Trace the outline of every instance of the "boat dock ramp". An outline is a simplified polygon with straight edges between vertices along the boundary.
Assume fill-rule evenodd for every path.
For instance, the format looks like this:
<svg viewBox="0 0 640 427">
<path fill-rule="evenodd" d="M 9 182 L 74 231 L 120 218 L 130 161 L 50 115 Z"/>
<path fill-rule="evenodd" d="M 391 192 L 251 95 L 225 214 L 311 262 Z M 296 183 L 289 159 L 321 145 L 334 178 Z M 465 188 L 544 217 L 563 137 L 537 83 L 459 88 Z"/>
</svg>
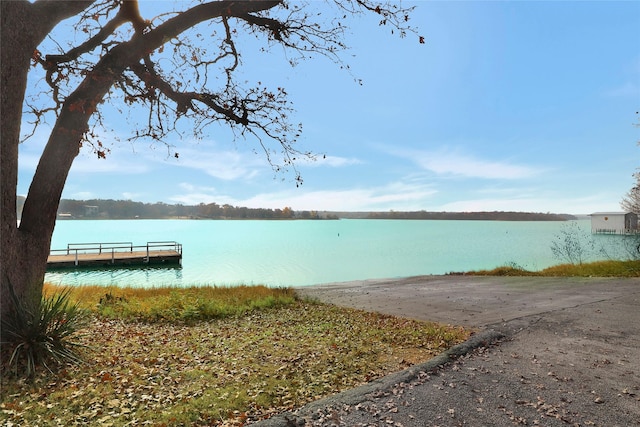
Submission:
<svg viewBox="0 0 640 427">
<path fill-rule="evenodd" d="M 148 242 L 144 245 L 135 245 L 131 242 L 93 243 L 74 243 L 68 244 L 66 249 L 51 250 L 47 263 L 47 269 L 71 268 L 80 267 L 100 267 L 119 266 L 123 267 L 153 265 L 153 266 L 181 264 L 182 256 L 182 245 L 174 241 L 160 241 L 158 242 Z"/>
</svg>

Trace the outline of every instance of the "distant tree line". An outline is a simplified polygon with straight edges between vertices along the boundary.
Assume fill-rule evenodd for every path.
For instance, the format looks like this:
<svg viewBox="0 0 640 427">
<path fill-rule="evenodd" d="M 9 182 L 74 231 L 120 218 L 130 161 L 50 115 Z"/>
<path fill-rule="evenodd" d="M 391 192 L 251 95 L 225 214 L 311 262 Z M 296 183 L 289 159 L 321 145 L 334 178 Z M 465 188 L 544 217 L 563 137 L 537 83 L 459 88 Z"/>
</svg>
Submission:
<svg viewBox="0 0 640 427">
<path fill-rule="evenodd" d="M 278 209 L 236 207 L 228 204 L 220 205 L 216 203 L 192 205 L 135 202 L 128 200 L 105 200 L 99 199 L 81 200 L 61 199 L 58 211 L 59 218 L 84 219 L 130 219 L 134 218 L 149 219 L 183 218 L 198 219 L 371 219 L 432 220 L 486 220 L 509 221 L 564 221 L 578 219 L 575 215 L 565 214 L 500 211 L 466 212 L 401 211 L 368 212 L 308 211 L 295 211 L 289 207 Z M 18 217 L 19 217 L 24 198 L 18 196 Z"/>
<path fill-rule="evenodd" d="M 437 212 L 421 211 L 403 212 L 390 211 L 386 212 L 372 212 L 368 214 L 367 218 L 374 219 L 396 219 L 437 220 L 486 220 L 509 221 L 564 221 L 577 218 L 573 215 L 565 214 L 541 213 L 515 212 L 496 211 L 488 212 Z"/>
<path fill-rule="evenodd" d="M 145 203 L 126 200 L 104 200 L 100 199 L 80 200 L 62 199 L 59 206 L 58 213 L 59 218 L 80 219 L 130 219 L 134 218 L 147 219 L 181 218 L 202 219 L 327 219 L 326 215 L 321 216 L 315 211 L 295 211 L 288 207 L 277 209 L 238 207 L 227 204 L 221 205 L 214 203 L 193 205 L 169 204 L 161 202 L 153 203 Z"/>
</svg>

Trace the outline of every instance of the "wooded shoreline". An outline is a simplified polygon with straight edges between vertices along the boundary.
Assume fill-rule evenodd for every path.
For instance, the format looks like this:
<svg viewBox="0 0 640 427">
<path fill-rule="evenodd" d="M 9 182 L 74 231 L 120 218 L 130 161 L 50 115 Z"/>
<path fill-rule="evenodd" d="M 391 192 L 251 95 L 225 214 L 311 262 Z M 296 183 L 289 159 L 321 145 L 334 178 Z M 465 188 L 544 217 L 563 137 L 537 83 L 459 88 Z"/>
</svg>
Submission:
<svg viewBox="0 0 640 427">
<path fill-rule="evenodd" d="M 105 219 L 109 220 L 120 219 L 177 219 L 256 220 L 290 220 L 303 219 L 310 220 L 366 219 L 435 220 L 478 220 L 509 221 L 564 221 L 577 219 L 575 215 L 566 214 L 505 211 L 449 212 L 421 211 L 333 211 L 307 210 L 297 211 L 288 206 L 278 209 L 238 207 L 226 204 L 220 205 L 215 203 L 192 205 L 170 204 L 161 202 L 153 203 L 145 203 L 126 200 L 97 199 L 81 200 L 61 199 L 58 211 L 58 219 Z M 24 198 L 18 198 L 18 217 L 20 214 Z"/>
</svg>

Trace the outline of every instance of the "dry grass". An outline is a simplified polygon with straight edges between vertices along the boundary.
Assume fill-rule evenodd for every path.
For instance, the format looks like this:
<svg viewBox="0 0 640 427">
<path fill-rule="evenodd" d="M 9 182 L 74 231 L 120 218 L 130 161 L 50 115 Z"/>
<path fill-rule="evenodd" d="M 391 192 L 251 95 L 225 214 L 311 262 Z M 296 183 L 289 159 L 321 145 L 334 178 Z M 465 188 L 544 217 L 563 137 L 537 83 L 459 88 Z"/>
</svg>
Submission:
<svg viewBox="0 0 640 427">
<path fill-rule="evenodd" d="M 633 260 L 629 261 L 602 261 L 579 264 L 564 264 L 550 267 L 538 272 L 534 271 L 529 271 L 516 267 L 508 266 L 504 266 L 489 270 L 472 271 L 464 274 L 475 275 L 502 276 L 536 276 L 559 277 L 640 277 L 640 260 Z"/>
<path fill-rule="evenodd" d="M 190 322 L 231 316 L 245 313 L 255 309 L 282 306 L 293 303 L 295 299 L 295 292 L 288 288 L 271 288 L 264 286 L 239 286 L 235 287 L 197 286 L 184 288 L 170 287 L 146 288 L 124 287 L 81 286 L 70 288 L 72 298 L 80 302 L 82 306 L 104 317 L 112 318 L 149 321 Z M 44 290 L 45 296 L 60 291 L 57 286 L 46 284 Z"/>
<path fill-rule="evenodd" d="M 123 300 L 110 301 L 111 306 L 127 304 L 141 309 L 137 312 L 112 310 L 108 317 L 96 314 L 82 341 L 92 348 L 84 355 L 88 363 L 66 367 L 54 376 L 41 374 L 32 384 L 10 378 L 2 378 L 2 425 L 134 425 L 168 426 L 187 425 L 244 425 L 246 421 L 268 417 L 278 412 L 299 407 L 310 401 L 347 389 L 430 358 L 467 338 L 470 332 L 458 328 L 296 300 L 292 291 L 246 287 L 237 291 L 241 295 L 261 295 L 258 300 L 281 301 L 272 305 L 257 304 L 246 310 L 256 298 L 241 298 L 225 288 L 217 288 L 230 301 L 236 301 L 245 308 L 227 316 L 196 321 L 190 317 L 184 322 L 181 315 L 160 316 L 158 321 L 150 322 L 152 307 L 184 307 L 180 300 L 192 302 L 210 292 L 208 299 L 216 299 L 217 290 L 123 290 L 115 288 L 110 290 L 112 296 Z M 104 288 L 87 289 L 77 291 L 97 313 L 100 309 L 100 299 L 109 294 Z"/>
</svg>

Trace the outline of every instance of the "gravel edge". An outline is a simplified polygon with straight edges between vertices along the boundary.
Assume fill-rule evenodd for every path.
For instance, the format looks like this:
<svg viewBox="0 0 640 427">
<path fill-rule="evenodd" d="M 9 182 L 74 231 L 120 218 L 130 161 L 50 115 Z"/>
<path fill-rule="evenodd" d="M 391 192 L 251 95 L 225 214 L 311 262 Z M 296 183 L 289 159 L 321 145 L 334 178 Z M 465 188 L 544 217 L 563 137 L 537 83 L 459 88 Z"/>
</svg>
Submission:
<svg viewBox="0 0 640 427">
<path fill-rule="evenodd" d="M 296 427 L 305 425 L 305 418 L 327 406 L 346 405 L 355 405 L 365 401 L 370 394 L 392 389 L 397 384 L 411 382 L 419 378 L 420 374 L 435 370 L 462 356 L 468 354 L 478 348 L 490 346 L 505 338 L 505 334 L 494 329 L 488 329 L 473 335 L 466 341 L 453 347 L 448 350 L 425 362 L 391 374 L 355 388 L 310 403 L 294 412 L 287 412 L 250 424 L 257 427 Z"/>
</svg>

